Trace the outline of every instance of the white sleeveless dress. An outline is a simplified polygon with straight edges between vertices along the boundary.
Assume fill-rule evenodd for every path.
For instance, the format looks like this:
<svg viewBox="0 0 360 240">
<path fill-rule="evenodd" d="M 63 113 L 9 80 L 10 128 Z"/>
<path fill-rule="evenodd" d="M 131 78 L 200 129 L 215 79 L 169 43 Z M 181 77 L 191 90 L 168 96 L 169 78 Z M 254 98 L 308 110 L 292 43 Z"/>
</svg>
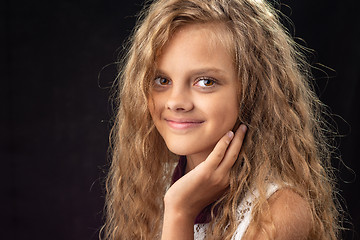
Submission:
<svg viewBox="0 0 360 240">
<path fill-rule="evenodd" d="M 241 240 L 249 225 L 251 221 L 252 217 L 253 202 L 255 201 L 258 196 L 259 195 L 257 190 L 254 191 L 249 193 L 248 193 L 241 202 L 237 210 L 237 218 L 239 222 L 239 224 L 235 233 L 232 237 L 232 240 Z M 194 227 L 194 240 L 204 240 L 206 237 L 206 231 L 209 224 L 205 223 L 206 224 L 195 224 Z M 267 197 L 268 198 L 279 189 L 278 185 L 272 184 L 268 184 L 267 195 L 266 193 Z"/>
</svg>

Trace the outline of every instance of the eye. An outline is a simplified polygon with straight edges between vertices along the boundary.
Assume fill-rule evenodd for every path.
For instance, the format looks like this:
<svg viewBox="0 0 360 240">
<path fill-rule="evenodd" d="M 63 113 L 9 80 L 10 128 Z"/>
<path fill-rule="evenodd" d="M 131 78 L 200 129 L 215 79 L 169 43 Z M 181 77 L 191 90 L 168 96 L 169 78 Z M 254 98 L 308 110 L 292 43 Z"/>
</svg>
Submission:
<svg viewBox="0 0 360 240">
<path fill-rule="evenodd" d="M 198 81 L 194 84 L 200 87 L 205 87 L 203 88 L 212 87 L 217 83 L 216 80 L 206 77 L 208 78 L 202 78 L 198 80 Z"/>
<path fill-rule="evenodd" d="M 154 80 L 155 84 L 161 86 L 171 85 L 171 80 L 168 79 L 163 77 L 156 77 Z"/>
</svg>

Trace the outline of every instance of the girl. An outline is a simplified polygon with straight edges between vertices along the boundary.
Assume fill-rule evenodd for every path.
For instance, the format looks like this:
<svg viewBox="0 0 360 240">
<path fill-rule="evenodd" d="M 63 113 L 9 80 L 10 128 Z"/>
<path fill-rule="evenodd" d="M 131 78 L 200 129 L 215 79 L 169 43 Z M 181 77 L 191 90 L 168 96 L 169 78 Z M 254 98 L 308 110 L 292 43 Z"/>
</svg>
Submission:
<svg viewBox="0 0 360 240">
<path fill-rule="evenodd" d="M 274 9 L 263 0 L 156 0 L 144 10 L 135 29 L 125 60 L 120 66 L 119 83 L 119 107 L 115 125 L 112 130 L 112 162 L 107 183 L 107 219 L 104 229 L 104 238 L 113 239 L 337 239 L 337 215 L 330 169 L 328 145 L 324 136 L 319 111 L 321 105 L 310 88 L 308 81 L 311 77 L 303 56 L 296 50 L 296 45 L 282 27 Z"/>
</svg>

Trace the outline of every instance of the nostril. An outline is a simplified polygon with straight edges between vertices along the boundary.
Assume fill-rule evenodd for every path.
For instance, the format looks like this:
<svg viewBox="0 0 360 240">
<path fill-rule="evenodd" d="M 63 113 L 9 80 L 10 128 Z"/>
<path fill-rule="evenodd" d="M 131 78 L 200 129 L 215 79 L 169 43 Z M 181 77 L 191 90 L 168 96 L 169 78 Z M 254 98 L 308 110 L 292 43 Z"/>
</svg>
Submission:
<svg viewBox="0 0 360 240">
<path fill-rule="evenodd" d="M 186 109 L 182 106 L 177 106 L 176 104 L 172 105 L 174 104 L 168 104 L 167 108 L 171 110 L 178 111 L 182 111 Z"/>
<path fill-rule="evenodd" d="M 180 111 L 186 110 L 182 107 L 179 107 L 175 110 Z"/>
<path fill-rule="evenodd" d="M 193 102 L 191 96 L 187 93 L 182 92 L 184 91 L 180 91 L 178 90 L 176 91 L 175 92 L 173 88 L 172 94 L 168 95 L 168 97 L 166 101 L 166 108 L 172 111 L 178 111 L 176 112 L 185 111 L 189 111 L 194 108 Z"/>
<path fill-rule="evenodd" d="M 192 102 L 188 101 L 168 101 L 167 106 L 168 109 L 174 111 L 190 111 L 193 107 L 193 106 Z"/>
</svg>

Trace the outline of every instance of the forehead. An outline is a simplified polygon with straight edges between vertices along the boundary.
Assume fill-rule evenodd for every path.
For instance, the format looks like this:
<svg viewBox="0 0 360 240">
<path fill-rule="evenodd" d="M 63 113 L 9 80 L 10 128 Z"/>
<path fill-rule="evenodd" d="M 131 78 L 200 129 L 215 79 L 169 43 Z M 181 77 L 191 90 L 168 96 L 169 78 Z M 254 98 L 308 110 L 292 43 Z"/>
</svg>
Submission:
<svg viewBox="0 0 360 240">
<path fill-rule="evenodd" d="M 174 40 L 190 34 L 198 35 L 200 34 L 210 51 L 220 47 L 224 48 L 227 53 L 232 59 L 234 56 L 234 43 L 232 34 L 228 27 L 224 23 L 214 22 L 209 23 L 197 23 L 187 24 L 177 27 L 171 35 L 169 39 L 165 45 L 160 49 L 157 54 L 157 58 L 172 44 L 175 42 Z"/>
<path fill-rule="evenodd" d="M 236 80 L 236 73 L 234 61 L 232 57 L 228 52 L 222 41 L 219 40 L 219 35 L 210 25 L 189 25 L 178 30 L 163 49 L 162 53 L 158 57 L 156 61 L 155 68 L 156 73 L 164 75 L 173 79 L 192 79 L 193 77 L 205 74 L 209 74 L 213 77 L 218 78 L 224 81 L 235 82 Z"/>
</svg>

